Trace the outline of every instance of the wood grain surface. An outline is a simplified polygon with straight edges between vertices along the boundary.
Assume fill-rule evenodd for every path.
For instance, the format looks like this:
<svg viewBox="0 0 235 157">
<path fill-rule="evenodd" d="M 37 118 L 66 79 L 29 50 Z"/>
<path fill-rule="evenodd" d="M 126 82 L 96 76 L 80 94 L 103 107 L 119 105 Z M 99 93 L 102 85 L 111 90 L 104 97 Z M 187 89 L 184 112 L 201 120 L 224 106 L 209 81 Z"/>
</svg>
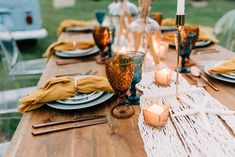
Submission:
<svg viewBox="0 0 235 157">
<path fill-rule="evenodd" d="M 143 143 L 139 133 L 139 130 L 137 125 L 139 112 L 140 111 L 138 106 L 133 106 L 136 112 L 134 116 L 126 120 L 118 120 L 113 118 L 110 113 L 111 108 L 115 103 L 116 98 L 114 96 L 113 98 L 104 103 L 91 108 L 73 111 L 62 111 L 53 109 L 46 106 L 34 111 L 28 112 L 24 114 L 12 139 L 9 147 L 4 157 L 97 157 L 142 157 L 146 156 Z M 108 119 L 108 123 L 89 127 L 69 130 L 34 137 L 31 133 L 33 124 L 37 124 L 48 121 L 68 120 L 77 117 L 88 116 L 90 115 L 106 115 Z M 91 69 L 97 71 L 97 75 L 105 76 L 104 65 L 98 65 L 95 61 L 97 55 L 82 59 L 81 62 L 72 64 L 58 66 L 56 62 L 59 58 L 55 56 L 52 56 L 47 64 L 45 69 L 37 86 L 41 85 L 47 80 L 57 75 L 62 75 L 78 73 L 83 73 Z M 207 86 L 206 89 L 209 93 L 219 101 L 230 109 L 235 111 L 235 85 L 220 81 L 204 75 L 219 88 L 218 92 Z M 197 55 L 192 55 L 191 58 L 195 62 L 198 67 L 202 69 L 205 64 L 210 60 L 221 60 L 230 58 L 235 56 L 233 53 L 218 45 L 213 45 L 209 47 L 214 48 L 220 52 L 218 53 L 208 53 Z M 91 38 L 92 35 L 72 33 L 64 33 L 60 36 L 59 40 L 69 39 L 74 40 L 85 38 Z M 173 69 L 176 65 L 176 52 L 172 48 L 168 54 L 167 59 L 162 61 L 166 63 Z M 185 78 L 189 81 L 191 79 Z M 47 127 L 52 129 L 53 127 Z"/>
</svg>

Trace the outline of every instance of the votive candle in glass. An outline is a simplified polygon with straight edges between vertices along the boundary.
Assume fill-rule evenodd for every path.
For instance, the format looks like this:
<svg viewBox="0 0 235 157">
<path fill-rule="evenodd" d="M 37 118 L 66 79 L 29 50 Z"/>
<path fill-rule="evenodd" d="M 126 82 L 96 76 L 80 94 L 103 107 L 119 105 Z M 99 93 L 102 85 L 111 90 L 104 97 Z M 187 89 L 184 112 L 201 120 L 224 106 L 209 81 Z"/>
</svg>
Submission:
<svg viewBox="0 0 235 157">
<path fill-rule="evenodd" d="M 165 68 L 163 69 L 162 69 L 158 71 L 155 72 L 154 77 L 155 83 L 159 84 L 157 85 L 167 86 L 171 83 L 172 77 L 172 73 L 171 69 Z"/>
<path fill-rule="evenodd" d="M 169 107 L 167 105 L 159 104 L 155 102 L 152 103 L 148 105 L 147 106 L 143 111 L 143 114 L 145 123 L 146 123 L 154 127 L 163 127 L 167 124 L 168 120 L 169 112 Z"/>
</svg>

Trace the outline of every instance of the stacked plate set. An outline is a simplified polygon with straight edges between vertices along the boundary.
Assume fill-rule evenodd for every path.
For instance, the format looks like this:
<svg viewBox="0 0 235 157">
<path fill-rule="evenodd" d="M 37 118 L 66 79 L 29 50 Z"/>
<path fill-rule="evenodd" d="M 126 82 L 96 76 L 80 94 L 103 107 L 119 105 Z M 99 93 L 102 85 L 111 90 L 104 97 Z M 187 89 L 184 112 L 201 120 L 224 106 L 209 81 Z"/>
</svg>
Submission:
<svg viewBox="0 0 235 157">
<path fill-rule="evenodd" d="M 222 63 L 224 61 L 219 61 L 219 62 L 217 61 L 213 61 L 215 62 L 211 62 L 205 65 L 204 70 L 208 75 L 216 79 L 227 82 L 231 83 L 235 83 L 235 73 L 227 74 L 211 74 L 207 71 L 210 71 L 208 70 Z"/>
</svg>

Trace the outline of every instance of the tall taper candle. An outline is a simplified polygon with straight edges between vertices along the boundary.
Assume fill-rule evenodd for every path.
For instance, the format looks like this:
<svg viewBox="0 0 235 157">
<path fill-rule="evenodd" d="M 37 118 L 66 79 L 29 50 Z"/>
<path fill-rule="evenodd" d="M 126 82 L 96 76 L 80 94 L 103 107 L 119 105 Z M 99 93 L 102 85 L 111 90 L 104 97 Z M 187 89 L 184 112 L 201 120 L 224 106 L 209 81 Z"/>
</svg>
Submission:
<svg viewBox="0 0 235 157">
<path fill-rule="evenodd" d="M 177 11 L 176 15 L 185 15 L 185 0 L 178 0 L 177 5 Z"/>
</svg>

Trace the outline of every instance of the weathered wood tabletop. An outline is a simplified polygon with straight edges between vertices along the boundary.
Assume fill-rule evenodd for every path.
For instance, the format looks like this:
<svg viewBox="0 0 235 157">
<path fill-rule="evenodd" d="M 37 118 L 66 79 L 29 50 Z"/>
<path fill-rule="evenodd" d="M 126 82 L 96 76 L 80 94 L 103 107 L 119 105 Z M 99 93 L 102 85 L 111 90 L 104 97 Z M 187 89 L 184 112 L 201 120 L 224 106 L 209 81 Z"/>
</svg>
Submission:
<svg viewBox="0 0 235 157">
<path fill-rule="evenodd" d="M 134 106 L 136 112 L 134 116 L 126 120 L 118 120 L 113 118 L 110 113 L 111 107 L 115 101 L 115 97 L 106 102 L 90 108 L 73 111 L 64 111 L 56 110 L 46 106 L 34 111 L 28 112 L 24 114 L 12 139 L 9 147 L 5 155 L 7 157 L 75 157 L 92 157 L 96 156 L 103 157 L 142 157 L 146 156 L 143 143 L 139 133 L 137 122 L 138 122 L 139 108 L 138 106 Z M 58 132 L 34 137 L 30 132 L 33 130 L 32 125 L 48 121 L 56 121 L 91 115 L 97 115 L 102 113 L 108 117 L 108 123 L 104 124 Z M 97 55 L 82 59 L 81 62 L 75 64 L 63 65 L 57 65 L 56 62 L 59 58 L 55 56 L 52 56 L 47 64 L 45 69 L 37 86 L 39 86 L 52 77 L 59 75 L 67 75 L 77 73 L 83 73 L 91 69 L 98 72 L 97 75 L 105 76 L 104 65 L 100 65 L 96 64 L 95 59 Z M 218 93 L 209 87 L 206 87 L 206 90 L 219 101 L 230 109 L 235 111 L 235 85 L 233 84 L 227 83 L 208 77 L 219 89 Z M 209 53 L 194 55 L 190 56 L 194 60 L 198 67 L 202 68 L 202 65 L 206 63 L 210 60 L 221 60 L 230 58 L 235 56 L 232 52 L 225 49 L 218 45 L 213 45 L 209 47 L 219 50 L 219 53 Z M 71 40 L 75 40 L 79 38 L 92 38 L 91 34 L 64 33 L 60 36 L 59 40 L 67 39 Z M 176 65 L 176 52 L 172 49 L 168 54 L 167 59 L 163 60 L 166 63 L 173 69 Z"/>
</svg>

